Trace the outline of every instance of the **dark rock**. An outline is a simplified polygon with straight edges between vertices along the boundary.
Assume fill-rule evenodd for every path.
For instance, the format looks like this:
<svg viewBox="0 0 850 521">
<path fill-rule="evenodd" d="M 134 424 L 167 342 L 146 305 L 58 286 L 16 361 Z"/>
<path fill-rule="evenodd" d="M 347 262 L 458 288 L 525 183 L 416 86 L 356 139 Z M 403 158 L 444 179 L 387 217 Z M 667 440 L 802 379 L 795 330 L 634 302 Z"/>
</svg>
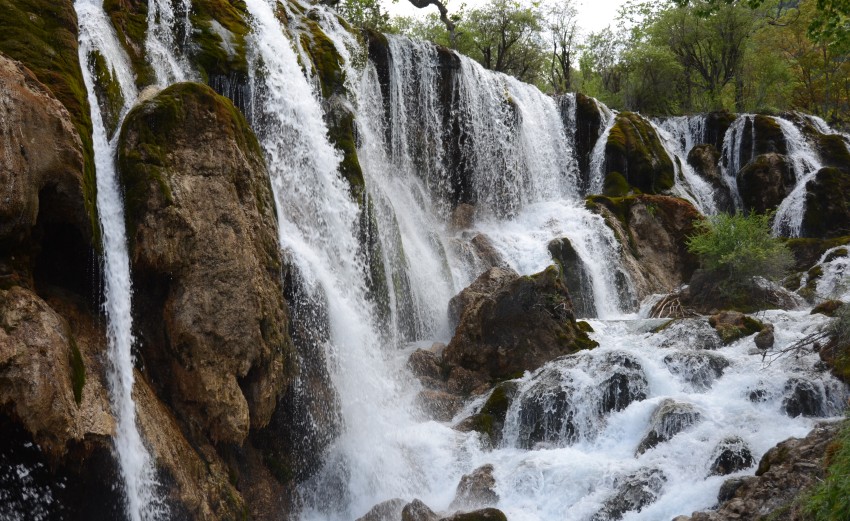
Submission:
<svg viewBox="0 0 850 521">
<path fill-rule="evenodd" d="M 800 501 L 801 497 L 825 476 L 823 461 L 840 430 L 840 423 L 819 424 L 805 439 L 792 438 L 780 443 L 766 453 L 760 463 L 755 477 L 727 481 L 721 489 L 720 505 L 713 511 L 695 513 L 690 517 L 684 517 L 682 521 L 718 521 L 772 519 L 787 521 L 807 521 L 812 518 L 803 511 L 804 501 Z"/>
<path fill-rule="evenodd" d="M 634 193 L 658 194 L 670 189 L 674 184 L 674 166 L 659 137 L 649 122 L 636 113 L 622 112 L 616 116 L 616 121 L 609 134 L 605 150 L 605 183 L 604 194 L 608 196 L 619 197 Z"/>
<path fill-rule="evenodd" d="M 806 185 L 805 211 L 802 226 L 802 237 L 831 238 L 850 234 L 850 173 L 834 167 L 827 167 L 820 170 Z"/>
<path fill-rule="evenodd" d="M 493 508 L 487 508 L 470 512 L 460 512 L 445 518 L 443 518 L 439 521 L 508 521 L 506 515 L 500 510 Z"/>
<path fill-rule="evenodd" d="M 764 330 L 766 326 L 758 320 L 736 311 L 722 311 L 709 317 L 709 324 L 714 327 L 724 344 L 729 344 L 739 339 L 756 333 Z"/>
<path fill-rule="evenodd" d="M 682 305 L 694 312 L 702 314 L 714 314 L 719 309 L 731 309 L 747 312 L 752 312 L 768 309 L 793 309 L 800 305 L 803 301 L 799 296 L 779 285 L 760 277 L 754 277 L 743 284 L 744 290 L 734 291 L 725 291 L 723 287 L 724 279 L 717 274 L 706 270 L 696 270 L 687 287 L 676 292 L 676 296 Z"/>
<path fill-rule="evenodd" d="M 579 193 L 586 194 L 590 184 L 590 165 L 593 150 L 603 130 L 602 115 L 598 103 L 595 99 L 580 93 L 575 93 L 574 104 L 568 103 L 569 97 L 564 95 L 560 98 L 559 108 L 567 129 L 573 124 L 575 128 L 574 141 L 579 170 L 581 177 L 579 185 Z M 572 111 L 571 115 L 567 111 Z"/>
<path fill-rule="evenodd" d="M 615 493 L 605 500 L 602 508 L 591 517 L 591 521 L 608 521 L 621 519 L 626 512 L 635 511 L 639 512 L 644 508 L 655 501 L 664 485 L 666 478 L 662 471 L 658 469 L 643 468 L 633 474 L 617 480 Z"/>
<path fill-rule="evenodd" d="M 706 350 L 715 350 L 722 347 L 722 343 L 716 332 L 704 318 L 686 318 L 674 320 L 655 333 L 661 338 L 658 347 L 683 350 L 687 349 Z"/>
<path fill-rule="evenodd" d="M 783 400 L 782 407 L 786 414 L 792 417 L 803 416 L 812 417 L 825 416 L 826 409 L 825 398 L 820 387 L 810 380 L 794 377 L 789 380 L 785 386 L 785 397 Z"/>
<path fill-rule="evenodd" d="M 791 191 L 796 183 L 796 177 L 786 157 L 775 153 L 759 155 L 745 166 L 737 174 L 738 189 L 747 210 L 753 210 L 759 213 L 764 213 L 776 209 L 782 201 Z"/>
<path fill-rule="evenodd" d="M 417 349 L 408 357 L 407 367 L 414 375 L 421 380 L 430 381 L 439 381 L 443 379 L 440 356 L 434 351 L 422 349 Z"/>
<path fill-rule="evenodd" d="M 487 436 L 492 446 L 498 446 L 501 440 L 504 425 L 508 409 L 517 393 L 518 389 L 518 383 L 511 381 L 498 384 L 493 390 L 485 403 L 477 413 L 459 423 L 455 428 L 462 432 L 476 431 Z"/>
<path fill-rule="evenodd" d="M 472 306 L 495 294 L 498 289 L 519 277 L 517 273 L 508 268 L 495 267 L 490 269 L 478 277 L 473 283 L 451 299 L 448 306 L 448 313 L 450 326 L 454 327 L 458 323 L 463 312 Z"/>
<path fill-rule="evenodd" d="M 850 235 L 828 239 L 802 238 L 787 239 L 786 244 L 791 250 L 794 256 L 795 260 L 794 270 L 801 272 L 806 271 L 813 267 L 827 250 L 850 243 Z"/>
<path fill-rule="evenodd" d="M 439 521 L 439 516 L 420 500 L 415 499 L 402 508 L 401 517 L 402 521 Z"/>
<path fill-rule="evenodd" d="M 764 350 L 771 348 L 775 342 L 774 326 L 771 324 L 766 324 L 762 330 L 755 336 L 754 340 L 756 345 L 759 349 Z"/>
<path fill-rule="evenodd" d="M 754 459 L 749 448 L 741 438 L 735 437 L 723 439 L 715 449 L 715 458 L 709 469 L 710 475 L 725 475 L 749 468 L 754 465 Z"/>
<path fill-rule="evenodd" d="M 518 447 L 529 448 L 540 443 L 564 446 L 594 435 L 601 428 L 606 416 L 612 412 L 622 410 L 632 403 L 647 398 L 648 383 L 640 363 L 631 355 L 621 352 L 611 352 L 599 357 L 574 355 L 562 358 L 548 365 L 535 374 L 514 399 L 518 406 L 519 436 L 517 441 Z M 598 383 L 592 386 L 587 385 L 588 378 Z"/>
<path fill-rule="evenodd" d="M 407 503 L 402 499 L 397 498 L 385 501 L 376 505 L 364 515 L 356 519 L 356 521 L 399 521 L 402 516 L 402 511 Z"/>
<path fill-rule="evenodd" d="M 471 239 L 470 243 L 476 256 L 483 265 L 488 267 L 498 267 L 507 268 L 507 265 L 501 255 L 496 249 L 489 238 L 483 234 L 477 234 Z"/>
<path fill-rule="evenodd" d="M 559 356 L 594 347 L 596 343 L 577 327 L 569 294 L 560 279 L 558 270 L 553 266 L 540 273 L 523 277 L 495 268 L 482 275 L 466 290 L 454 299 L 450 307 L 461 312 L 460 321 L 455 334 L 443 353 L 443 366 L 452 368 L 460 367 L 476 373 L 485 381 L 497 381 L 514 378 L 526 371 L 533 370 Z"/>
<path fill-rule="evenodd" d="M 712 186 L 715 203 L 720 211 L 729 212 L 734 212 L 735 208 L 735 201 L 730 188 L 728 184 L 724 181 L 722 172 L 720 168 L 720 160 L 721 154 L 717 147 L 711 144 L 697 144 L 688 152 L 687 161 L 693 167 L 694 171 L 704 179 Z"/>
<path fill-rule="evenodd" d="M 549 242 L 548 249 L 556 265 L 559 269 L 562 280 L 568 290 L 572 300 L 576 316 L 586 318 L 592 318 L 597 316 L 593 294 L 592 280 L 584 264 L 568 238 L 564 237 Z"/>
<path fill-rule="evenodd" d="M 727 131 L 737 118 L 737 115 L 726 111 L 716 111 L 705 114 L 705 120 L 703 142 L 710 144 L 718 150 L 722 149 L 725 136 Z"/>
<path fill-rule="evenodd" d="M 463 406 L 463 400 L 456 394 L 434 389 L 425 389 L 418 394 L 416 401 L 419 408 L 428 416 L 438 421 L 450 421 Z"/>
<path fill-rule="evenodd" d="M 665 356 L 663 360 L 670 372 L 689 383 L 694 389 L 700 391 L 710 389 L 716 379 L 721 377 L 730 363 L 727 359 L 722 356 L 712 353 L 691 351 L 689 352 L 676 352 Z"/>
<path fill-rule="evenodd" d="M 473 509 L 480 508 L 498 503 L 499 497 L 495 490 L 496 481 L 493 475 L 494 469 L 493 465 L 488 464 L 482 466 L 463 476 L 457 486 L 456 495 L 449 508 L 453 510 L 464 509 Z"/>
<path fill-rule="evenodd" d="M 674 436 L 702 420 L 700 414 L 691 404 L 676 402 L 671 399 L 665 399 L 658 406 L 652 414 L 649 431 L 641 441 L 636 451 L 637 456 L 641 454 L 663 442 L 669 441 Z"/>
</svg>

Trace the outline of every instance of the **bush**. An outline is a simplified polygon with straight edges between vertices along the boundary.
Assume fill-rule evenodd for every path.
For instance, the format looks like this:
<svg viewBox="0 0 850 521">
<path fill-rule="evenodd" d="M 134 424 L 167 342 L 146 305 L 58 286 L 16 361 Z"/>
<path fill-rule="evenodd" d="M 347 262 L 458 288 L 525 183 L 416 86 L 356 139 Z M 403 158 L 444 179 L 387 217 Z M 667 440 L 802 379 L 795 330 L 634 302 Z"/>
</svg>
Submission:
<svg viewBox="0 0 850 521">
<path fill-rule="evenodd" d="M 774 281 L 783 278 L 795 261 L 790 250 L 780 239 L 771 236 L 771 222 L 772 214 L 751 214 L 718 214 L 696 224 L 699 233 L 689 238 L 687 244 L 689 251 L 698 256 L 704 270 L 712 272 L 721 284 L 725 283 L 730 290 L 740 289 L 753 283 L 753 278 L 759 276 Z"/>
</svg>

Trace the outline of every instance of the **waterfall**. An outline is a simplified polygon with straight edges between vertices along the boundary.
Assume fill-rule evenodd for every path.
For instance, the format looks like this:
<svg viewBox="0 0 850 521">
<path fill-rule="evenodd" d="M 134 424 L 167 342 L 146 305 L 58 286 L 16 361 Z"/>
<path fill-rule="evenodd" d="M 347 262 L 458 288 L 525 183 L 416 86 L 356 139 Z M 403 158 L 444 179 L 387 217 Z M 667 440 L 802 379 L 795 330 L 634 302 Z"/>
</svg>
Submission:
<svg viewBox="0 0 850 521">
<path fill-rule="evenodd" d="M 606 121 L 604 129 L 595 144 L 591 154 L 590 171 L 590 183 L 588 193 L 593 194 L 599 194 L 603 192 L 604 179 L 605 175 L 604 167 L 605 163 L 605 151 L 609 135 L 616 121 L 616 117 L 611 117 Z"/>
<path fill-rule="evenodd" d="M 104 281 L 104 306 L 107 318 L 108 375 L 111 404 L 116 419 L 115 448 L 123 482 L 127 514 L 131 521 L 153 521 L 168 518 L 168 509 L 156 492 L 157 485 L 153 461 L 144 444 L 136 423 L 136 411 L 132 395 L 134 382 L 132 347 L 133 343 L 131 304 L 132 286 L 122 198 L 118 185 L 115 160 L 117 138 L 108 138 L 94 84 L 95 71 L 88 67 L 90 54 L 96 52 L 103 56 L 108 67 L 120 86 L 125 103 L 120 120 L 136 98 L 133 75 L 131 69 L 99 0 L 77 0 L 74 5 L 79 21 L 79 57 L 87 90 L 92 119 L 97 191 L 97 207 L 102 237 Z"/>
<path fill-rule="evenodd" d="M 784 198 L 777 210 L 773 225 L 773 234 L 794 237 L 800 236 L 805 211 L 806 185 L 816 175 L 822 164 L 818 155 L 801 131 L 791 122 L 783 118 L 774 118 L 779 125 L 781 129 L 787 145 L 787 156 L 795 175 L 796 183 L 790 194 Z"/>
<path fill-rule="evenodd" d="M 174 31 L 181 31 L 187 38 L 191 33 L 189 14 L 191 10 L 191 0 L 180 0 L 176 2 L 169 0 L 152 0 L 148 2 L 147 23 L 147 29 L 145 47 L 148 62 L 153 68 L 158 86 L 164 87 L 173 83 L 193 80 L 194 76 L 185 57 L 177 52 L 179 45 Z"/>
<path fill-rule="evenodd" d="M 714 191 L 711 185 L 694 171 L 687 159 L 688 154 L 695 144 L 700 144 L 704 135 L 704 116 L 669 118 L 662 123 L 651 122 L 674 166 L 675 172 L 675 182 L 672 192 L 680 197 L 687 199 L 704 215 L 715 215 L 718 210 L 714 198 Z"/>
</svg>

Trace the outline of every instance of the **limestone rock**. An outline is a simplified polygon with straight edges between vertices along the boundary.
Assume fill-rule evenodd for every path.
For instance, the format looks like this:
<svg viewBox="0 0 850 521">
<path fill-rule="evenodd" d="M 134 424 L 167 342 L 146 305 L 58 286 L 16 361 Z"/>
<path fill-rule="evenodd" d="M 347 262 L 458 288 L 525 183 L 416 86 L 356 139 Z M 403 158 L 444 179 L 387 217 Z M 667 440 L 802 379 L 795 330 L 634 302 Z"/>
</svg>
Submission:
<svg viewBox="0 0 850 521">
<path fill-rule="evenodd" d="M 137 320 L 142 330 L 142 352 L 155 379 L 171 397 L 176 412 L 192 431 L 199 431 L 217 443 L 242 443 L 251 427 L 267 426 L 290 372 L 291 343 L 287 331 L 287 310 L 280 279 L 281 261 L 277 245 L 274 202 L 259 147 L 244 119 L 227 99 L 198 84 L 177 84 L 140 105 L 128 115 L 121 132 L 118 161 L 125 194 L 131 260 L 136 279 Z"/>
<path fill-rule="evenodd" d="M 554 358 L 596 345 L 576 324 L 570 297 L 554 266 L 540 273 L 523 277 L 495 268 L 482 275 L 466 290 L 453 300 L 452 308 L 461 311 L 459 323 L 455 334 L 443 353 L 443 366 L 451 369 L 460 368 L 470 371 L 483 383 L 513 378 L 529 370 L 533 370 Z"/>
<path fill-rule="evenodd" d="M 609 134 L 605 149 L 605 183 L 603 191 L 605 195 L 616 197 L 624 196 L 634 192 L 638 193 L 657 194 L 674 187 L 674 166 L 659 137 L 650 123 L 638 114 L 630 112 L 621 112 L 616 117 L 616 121 Z"/>
<path fill-rule="evenodd" d="M 640 511 L 646 506 L 654 502 L 666 481 L 666 477 L 660 469 L 643 468 L 632 474 L 618 480 L 616 486 L 616 492 L 604 501 L 602 508 L 591 517 L 591 521 L 605 521 L 621 519 L 626 512 L 635 511 Z"/>
<path fill-rule="evenodd" d="M 378 503 L 364 515 L 356 519 L 356 521 L 400 521 L 402 514 L 402 509 L 406 506 L 407 502 L 401 499 L 397 498 Z"/>
<path fill-rule="evenodd" d="M 664 399 L 653 412 L 650 422 L 650 429 L 638 446 L 636 454 L 641 454 L 663 442 L 669 441 L 672 437 L 701 421 L 701 414 L 690 404 L 677 402 L 671 399 Z"/>
<path fill-rule="evenodd" d="M 401 515 L 401 521 L 439 521 L 439 516 L 420 500 L 415 499 L 403 508 Z"/>
<path fill-rule="evenodd" d="M 592 197 L 586 202 L 589 209 L 602 215 L 622 246 L 623 263 L 638 293 L 634 297 L 638 300 L 655 293 L 669 293 L 687 281 L 697 268 L 698 259 L 687 250 L 686 239 L 696 232 L 695 222 L 701 218 L 699 213 L 688 201 L 668 196 L 639 195 L 621 198 Z"/>
<path fill-rule="evenodd" d="M 740 338 L 760 332 L 766 328 L 765 324 L 758 320 L 736 311 L 722 311 L 709 317 L 709 324 L 714 327 L 724 344 L 729 344 Z"/>
<path fill-rule="evenodd" d="M 802 236 L 807 237 L 830 238 L 848 235 L 850 231 L 850 175 L 848 171 L 832 167 L 826 167 L 818 171 L 813 179 L 806 184 L 805 210 L 802 226 Z"/>
<path fill-rule="evenodd" d="M 734 212 L 735 208 L 735 202 L 730 188 L 723 179 L 723 175 L 720 168 L 720 160 L 721 154 L 718 148 L 711 144 L 697 144 L 688 152 L 687 161 L 693 167 L 694 171 L 709 183 L 713 189 L 714 200 L 719 210 L 727 212 Z"/>
<path fill-rule="evenodd" d="M 497 289 L 519 277 L 514 271 L 508 268 L 495 267 L 488 270 L 477 278 L 472 284 L 450 299 L 448 307 L 449 324 L 457 324 L 463 312 L 471 306 L 481 303 L 484 299 L 493 294 Z"/>
<path fill-rule="evenodd" d="M 840 423 L 819 424 L 803 439 L 792 438 L 780 443 L 766 453 L 762 458 L 755 477 L 747 477 L 723 486 L 721 504 L 713 511 L 695 513 L 690 517 L 683 516 L 681 521 L 726 521 L 748 519 L 774 519 L 784 521 L 806 521 L 810 519 L 801 510 L 797 501 L 801 493 L 824 478 L 823 459 L 840 429 Z"/>
<path fill-rule="evenodd" d="M 457 486 L 456 495 L 449 508 L 454 510 L 459 509 L 473 509 L 480 508 L 498 503 L 499 497 L 495 490 L 496 481 L 493 475 L 494 469 L 493 465 L 488 464 L 482 466 L 463 476 Z"/>
</svg>

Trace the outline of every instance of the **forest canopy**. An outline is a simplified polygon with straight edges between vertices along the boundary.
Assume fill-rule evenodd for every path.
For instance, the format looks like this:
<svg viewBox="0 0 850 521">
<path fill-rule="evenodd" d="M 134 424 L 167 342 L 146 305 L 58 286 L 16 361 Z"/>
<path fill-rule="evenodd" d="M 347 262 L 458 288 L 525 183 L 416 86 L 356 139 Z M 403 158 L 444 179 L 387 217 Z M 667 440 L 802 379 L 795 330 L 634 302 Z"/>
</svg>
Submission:
<svg viewBox="0 0 850 521">
<path fill-rule="evenodd" d="M 341 0 L 339 8 L 353 23 L 386 32 L 399 33 L 457 49 L 489 69 L 510 74 L 555 95 L 574 90 L 596 97 L 615 109 L 638 111 L 648 115 L 671 115 L 715 110 L 777 112 L 797 110 L 815 114 L 846 128 L 850 121 L 850 0 L 687 0 L 645 1 L 629 0 L 607 28 L 594 32 L 584 32 L 577 22 L 576 0 L 490 0 L 472 9 L 447 4 L 454 32 L 452 36 L 436 11 L 423 18 L 388 17 L 379 0 Z"/>
</svg>

